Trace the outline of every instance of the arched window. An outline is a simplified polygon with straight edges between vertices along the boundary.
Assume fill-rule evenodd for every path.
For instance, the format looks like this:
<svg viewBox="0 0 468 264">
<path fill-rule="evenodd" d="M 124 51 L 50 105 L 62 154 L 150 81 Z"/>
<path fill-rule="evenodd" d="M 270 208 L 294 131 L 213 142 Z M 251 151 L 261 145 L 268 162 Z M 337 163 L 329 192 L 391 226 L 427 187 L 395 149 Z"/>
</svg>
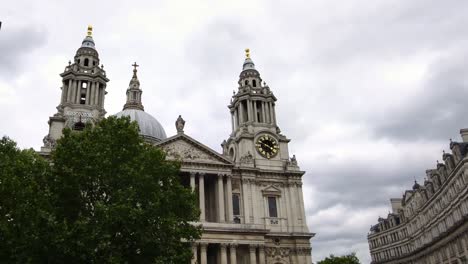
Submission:
<svg viewBox="0 0 468 264">
<path fill-rule="evenodd" d="M 245 80 L 245 85 L 248 85 L 248 80 Z"/>
<path fill-rule="evenodd" d="M 253 87 L 256 87 L 256 80 L 254 80 L 252 81 Z"/>
<path fill-rule="evenodd" d="M 84 130 L 85 126 L 85 125 L 80 119 L 80 121 L 74 124 L 73 129 L 74 130 L 80 131 Z"/>
<path fill-rule="evenodd" d="M 87 57 L 84 61 L 84 66 L 88 66 L 89 64 L 89 60 Z"/>
</svg>

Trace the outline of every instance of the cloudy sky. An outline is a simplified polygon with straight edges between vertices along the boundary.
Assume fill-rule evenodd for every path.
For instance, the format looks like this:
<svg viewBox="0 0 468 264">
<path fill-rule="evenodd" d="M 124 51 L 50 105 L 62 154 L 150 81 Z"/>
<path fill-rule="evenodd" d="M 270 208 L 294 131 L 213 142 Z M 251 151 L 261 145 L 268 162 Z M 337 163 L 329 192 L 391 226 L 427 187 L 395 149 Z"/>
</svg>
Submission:
<svg viewBox="0 0 468 264">
<path fill-rule="evenodd" d="M 448 150 L 449 137 L 457 141 L 459 128 L 468 127 L 468 15 L 468 1 L 405 0 L 397 1 L 375 0 L 332 1 L 328 0 L 248 1 L 111 1 L 28 1 L 3 1 L 0 7 L 0 19 L 3 23 L 0 35 L 0 135 L 8 135 L 24 147 L 39 149 L 48 130 L 48 117 L 54 114 L 59 103 L 61 80 L 59 76 L 80 45 L 88 24 L 94 25 L 94 39 L 109 78 L 105 108 L 109 114 L 120 111 L 124 102 L 133 62 L 138 61 L 145 110 L 155 116 L 164 126 L 168 135 L 175 134 L 174 121 L 180 113 L 186 121 L 186 133 L 220 152 L 220 143 L 230 134 L 230 117 L 227 106 L 238 79 L 244 57 L 243 50 L 248 47 L 260 73 L 277 97 L 277 119 L 284 134 L 291 138 L 290 151 L 295 154 L 302 169 L 307 171 L 304 177 L 304 196 L 310 231 L 318 233 L 312 241 L 314 262 L 331 253 L 342 254 L 356 251 L 363 263 L 370 262 L 366 237 L 370 225 L 390 211 L 389 198 L 401 196 L 405 189 L 410 188 L 414 179 L 423 180 L 425 169 L 434 167 L 443 149 Z"/>
</svg>

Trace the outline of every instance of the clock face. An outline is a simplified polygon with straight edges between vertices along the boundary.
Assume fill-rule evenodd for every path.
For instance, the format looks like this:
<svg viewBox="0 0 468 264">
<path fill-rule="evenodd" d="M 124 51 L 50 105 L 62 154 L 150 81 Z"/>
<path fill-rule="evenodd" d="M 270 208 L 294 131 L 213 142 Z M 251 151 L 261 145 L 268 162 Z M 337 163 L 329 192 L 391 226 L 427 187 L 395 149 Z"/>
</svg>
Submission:
<svg viewBox="0 0 468 264">
<path fill-rule="evenodd" d="M 273 157 L 277 154 L 279 150 L 279 146 L 277 140 L 274 138 L 268 135 L 262 135 L 257 139 L 256 146 L 257 151 L 264 157 L 265 157 L 269 159 Z"/>
</svg>

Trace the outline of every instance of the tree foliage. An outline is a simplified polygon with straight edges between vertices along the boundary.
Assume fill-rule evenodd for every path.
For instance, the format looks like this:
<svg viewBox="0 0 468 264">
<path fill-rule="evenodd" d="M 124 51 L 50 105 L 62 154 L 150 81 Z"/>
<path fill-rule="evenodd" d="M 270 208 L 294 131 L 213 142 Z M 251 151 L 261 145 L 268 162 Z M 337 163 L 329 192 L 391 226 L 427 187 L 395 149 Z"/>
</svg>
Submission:
<svg viewBox="0 0 468 264">
<path fill-rule="evenodd" d="M 360 264 L 360 262 L 355 253 L 351 253 L 351 254 L 340 256 L 334 256 L 333 254 L 321 261 L 317 262 L 317 264 Z"/>
<path fill-rule="evenodd" d="M 52 153 L 50 164 L 31 150 L 19 150 L 11 140 L 3 138 L 0 145 L 0 244 L 8 243 L 8 247 L 0 247 L 0 258 L 23 263 L 42 262 L 59 263 L 188 263 L 192 255 L 188 242 L 200 237 L 200 228 L 190 223 L 199 219 L 195 196 L 189 188 L 182 187 L 179 177 L 180 164 L 166 160 L 164 152 L 144 142 L 138 134 L 138 126 L 127 118 L 111 117 L 103 120 L 93 127 L 88 126 L 81 133 L 65 129 L 62 138 L 58 140 L 57 147 Z"/>
</svg>

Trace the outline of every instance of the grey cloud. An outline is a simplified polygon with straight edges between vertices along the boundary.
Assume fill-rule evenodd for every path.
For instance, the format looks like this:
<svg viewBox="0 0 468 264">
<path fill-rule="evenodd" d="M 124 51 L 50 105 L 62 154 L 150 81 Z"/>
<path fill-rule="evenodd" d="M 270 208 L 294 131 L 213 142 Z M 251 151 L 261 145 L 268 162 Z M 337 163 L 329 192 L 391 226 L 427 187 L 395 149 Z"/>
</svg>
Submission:
<svg viewBox="0 0 468 264">
<path fill-rule="evenodd" d="M 427 79 L 419 93 L 414 98 L 411 103 L 399 109 L 394 109 L 393 113 L 383 113 L 386 117 L 374 122 L 374 132 L 377 137 L 387 137 L 405 141 L 414 140 L 446 140 L 450 137 L 458 139 L 457 133 L 461 127 L 468 126 L 466 99 L 468 96 L 468 77 L 466 73 L 468 68 L 468 49 L 461 51 L 452 53 L 450 57 L 444 59 L 436 62 L 429 71 Z"/>
<path fill-rule="evenodd" d="M 47 35 L 44 29 L 33 25 L 27 27 L 15 28 L 10 28 L 8 22 L 9 21 L 4 21 L 0 33 L 0 77 L 7 77 L 13 74 L 17 74 L 21 67 L 21 64 L 25 62 L 21 59 L 29 53 L 45 44 L 47 39 Z"/>
</svg>

